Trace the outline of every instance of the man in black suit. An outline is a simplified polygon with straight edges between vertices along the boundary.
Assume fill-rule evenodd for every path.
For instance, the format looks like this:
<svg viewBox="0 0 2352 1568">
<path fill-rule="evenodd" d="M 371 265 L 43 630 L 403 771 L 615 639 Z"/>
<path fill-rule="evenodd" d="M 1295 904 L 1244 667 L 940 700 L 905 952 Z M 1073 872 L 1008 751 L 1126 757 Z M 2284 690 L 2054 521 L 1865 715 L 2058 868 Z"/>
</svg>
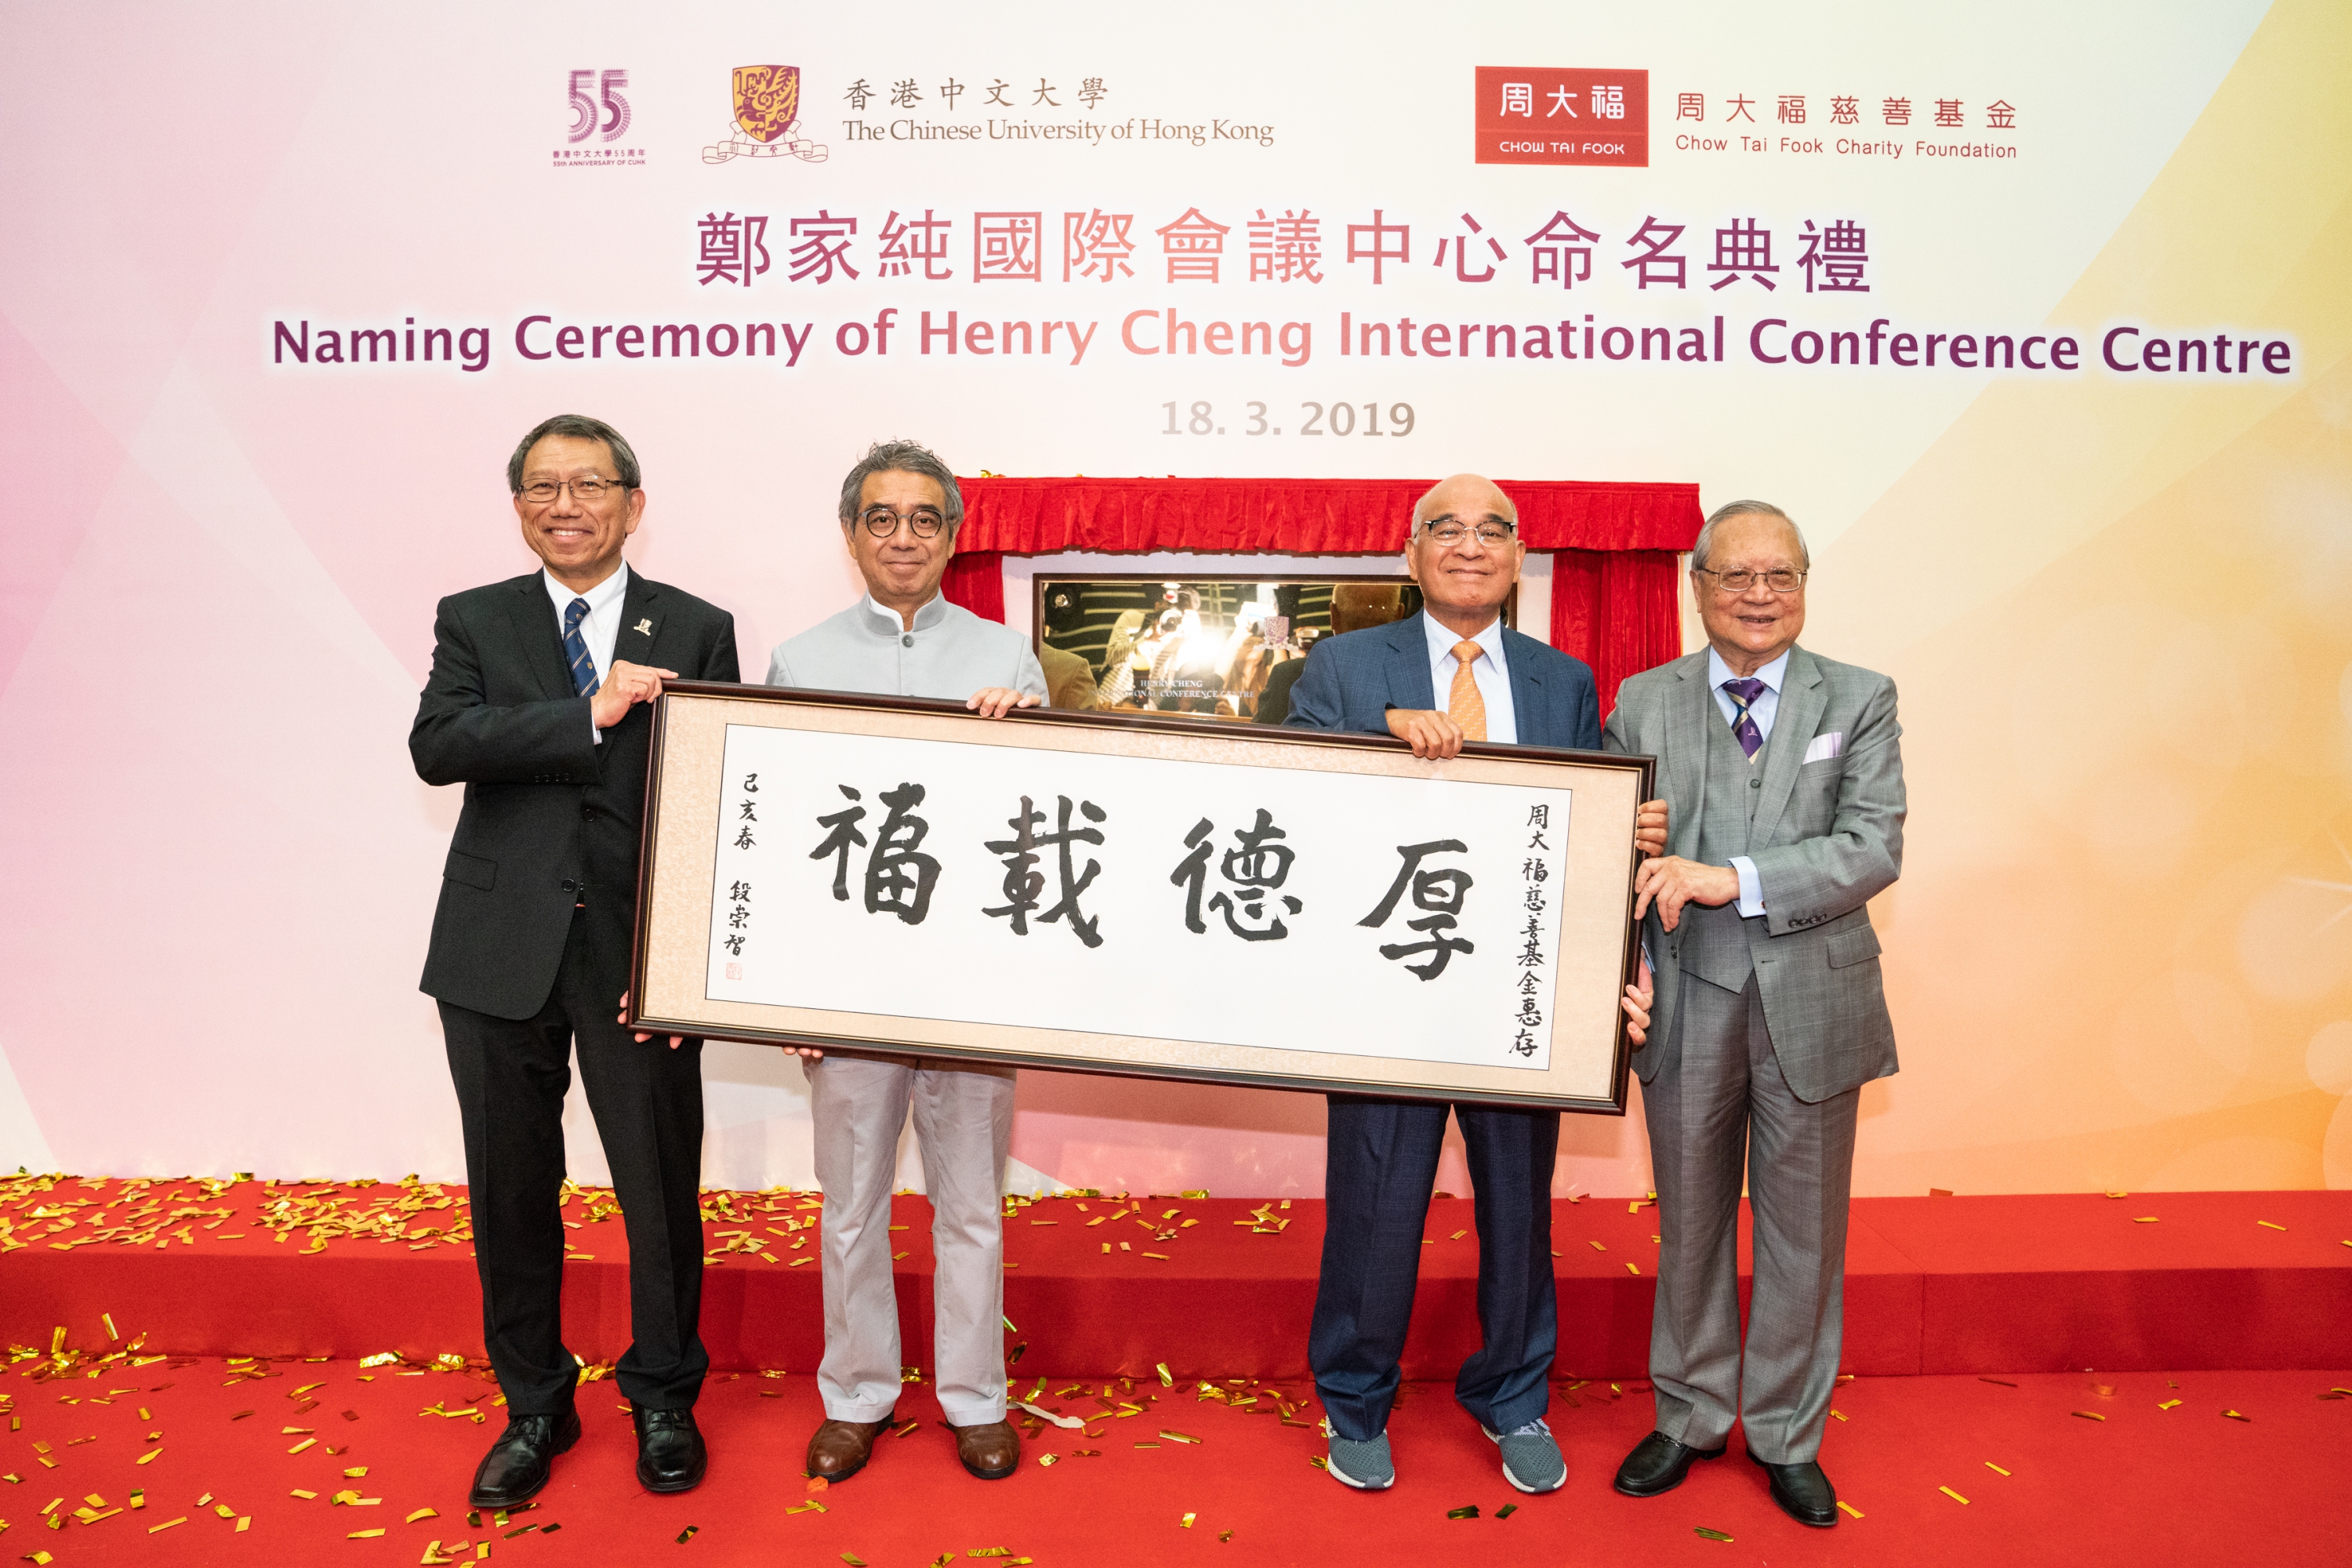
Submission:
<svg viewBox="0 0 2352 1568">
<path fill-rule="evenodd" d="M 1291 726 L 1391 734 L 1427 759 L 1452 759 L 1466 742 L 1597 750 L 1602 736 L 1593 675 L 1583 662 L 1503 626 L 1501 611 L 1524 563 L 1514 503 L 1487 479 L 1465 473 L 1440 482 L 1416 506 L 1404 563 L 1423 594 L 1423 612 L 1392 625 L 1344 633 L 1318 643 L 1290 694 Z M 1387 1428 L 1415 1290 L 1423 1231 L 1450 1107 L 1444 1102 L 1333 1093 L 1328 1096 L 1326 1234 L 1307 1353 L 1329 1433 L 1326 1472 L 1352 1489 L 1385 1490 L 1396 1479 Z M 1560 1113 L 1463 1102 L 1450 1108 L 1462 1129 L 1475 1198 L 1482 1348 L 1460 1368 L 1455 1399 L 1498 1447 L 1504 1479 L 1519 1492 L 1549 1493 L 1563 1485 L 1567 1468 L 1545 1418 L 1558 1325 L 1549 1238 L 1551 1191 Z M 1654 855 L 1666 837 L 1663 804 L 1643 805 L 1635 843 Z M 1636 1026 L 1646 1025 L 1647 994 L 1628 987 L 1626 1007 Z"/>
<path fill-rule="evenodd" d="M 507 473 L 524 542 L 545 563 L 541 571 L 443 598 L 437 609 L 434 665 L 409 739 L 415 766 L 429 784 L 464 784 L 466 799 L 447 859 L 421 989 L 437 999 L 462 1118 L 488 1356 L 508 1402 L 509 1424 L 478 1468 L 468 1501 L 480 1509 L 520 1505 L 545 1485 L 553 1457 L 579 1439 L 574 1360 L 561 1341 L 562 1111 L 573 1047 L 625 1216 L 630 1256 L 633 1341 L 615 1374 L 635 1412 L 640 1482 L 655 1491 L 685 1491 L 701 1480 L 708 1457 L 691 1412 L 709 1363 L 697 1329 L 703 1249 L 698 1187 L 702 1127 L 699 1041 L 634 1040 L 615 1018 L 631 954 L 651 702 L 666 679 L 738 680 L 731 616 L 704 602 L 629 573 L 622 553 L 646 505 L 635 455 L 616 431 L 598 420 L 562 415 L 533 428 L 511 455 Z"/>
</svg>

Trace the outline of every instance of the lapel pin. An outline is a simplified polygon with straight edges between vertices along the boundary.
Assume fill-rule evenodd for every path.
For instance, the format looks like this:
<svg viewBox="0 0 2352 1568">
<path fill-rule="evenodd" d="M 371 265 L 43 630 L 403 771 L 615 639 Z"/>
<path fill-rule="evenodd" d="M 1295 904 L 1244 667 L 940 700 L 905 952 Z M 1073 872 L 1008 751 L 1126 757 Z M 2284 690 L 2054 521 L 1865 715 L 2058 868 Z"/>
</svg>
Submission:
<svg viewBox="0 0 2352 1568">
<path fill-rule="evenodd" d="M 653 631 L 653 624 L 650 618 L 641 618 L 633 629 L 638 635 L 651 636 Z"/>
</svg>

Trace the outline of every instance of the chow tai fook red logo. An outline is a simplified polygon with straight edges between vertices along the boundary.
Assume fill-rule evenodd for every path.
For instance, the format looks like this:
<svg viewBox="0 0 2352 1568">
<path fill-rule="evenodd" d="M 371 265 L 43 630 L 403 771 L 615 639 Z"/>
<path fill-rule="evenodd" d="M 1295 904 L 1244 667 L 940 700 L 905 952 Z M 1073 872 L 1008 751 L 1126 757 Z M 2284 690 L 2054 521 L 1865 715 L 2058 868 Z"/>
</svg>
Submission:
<svg viewBox="0 0 2352 1568">
<path fill-rule="evenodd" d="M 1648 123 L 1647 71 L 1577 68 L 1476 67 L 1475 161 L 1480 163 L 1531 163 L 1647 167 Z"/>
</svg>

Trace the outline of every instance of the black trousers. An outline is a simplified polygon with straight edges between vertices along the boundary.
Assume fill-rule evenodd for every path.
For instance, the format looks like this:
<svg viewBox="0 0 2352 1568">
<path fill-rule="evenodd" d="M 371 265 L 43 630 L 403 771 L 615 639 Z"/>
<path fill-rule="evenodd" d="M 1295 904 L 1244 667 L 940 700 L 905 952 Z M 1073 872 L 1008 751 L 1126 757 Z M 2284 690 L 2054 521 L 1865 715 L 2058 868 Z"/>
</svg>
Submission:
<svg viewBox="0 0 2352 1568">
<path fill-rule="evenodd" d="M 1334 1095 L 1328 1097 L 1326 1234 L 1309 1342 L 1310 1367 L 1330 1423 L 1342 1437 L 1369 1442 L 1384 1431 L 1397 1387 L 1421 1259 L 1423 1234 L 1449 1108 L 1446 1104 Z M 1476 1298 L 1483 1343 L 1457 1374 L 1456 1401 L 1491 1431 L 1506 1432 L 1545 1415 L 1559 1327 L 1550 1239 L 1550 1188 L 1559 1133 L 1559 1113 L 1465 1104 L 1451 1108 L 1462 1126 L 1474 1191 L 1480 1267 Z"/>
<path fill-rule="evenodd" d="M 551 994 L 537 1016 L 518 1022 L 440 1003 L 446 1050 L 461 1110 L 488 1353 L 512 1415 L 555 1415 L 571 1408 L 578 1369 L 561 1335 L 561 1297 L 564 1237 L 559 1200 L 565 1167 L 562 1116 L 573 1048 L 624 1215 L 629 1250 L 633 1342 L 616 1366 L 616 1382 L 632 1404 L 652 1410 L 692 1407 L 709 1364 L 698 1328 L 703 1252 L 698 1188 L 703 1119 L 698 1039 L 673 1050 L 662 1036 L 639 1043 L 614 1020 L 626 973 L 627 935 L 577 910 Z"/>
</svg>

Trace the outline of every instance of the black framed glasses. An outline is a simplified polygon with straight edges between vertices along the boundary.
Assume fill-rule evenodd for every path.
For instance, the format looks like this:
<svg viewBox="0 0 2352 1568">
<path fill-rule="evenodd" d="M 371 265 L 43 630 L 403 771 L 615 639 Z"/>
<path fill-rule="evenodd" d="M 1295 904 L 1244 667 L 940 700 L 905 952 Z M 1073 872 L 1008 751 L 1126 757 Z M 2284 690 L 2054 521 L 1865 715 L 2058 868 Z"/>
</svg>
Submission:
<svg viewBox="0 0 2352 1568">
<path fill-rule="evenodd" d="M 562 481 L 541 481 L 527 485 L 519 492 L 522 498 L 535 505 L 551 504 L 567 488 L 574 500 L 584 505 L 593 505 L 610 492 L 625 489 L 618 480 L 610 480 L 593 476 Z"/>
<path fill-rule="evenodd" d="M 1514 536 L 1514 525 L 1489 521 L 1472 528 L 1448 519 L 1426 525 L 1423 531 L 1426 537 L 1444 547 L 1457 546 L 1475 534 L 1480 542 L 1491 548 L 1510 542 Z"/>
<path fill-rule="evenodd" d="M 1775 595 L 1787 595 L 1797 592 L 1810 574 L 1788 569 L 1776 569 L 1761 573 L 1739 569 L 1723 572 L 1717 572 L 1703 568 L 1693 568 L 1694 573 L 1714 579 L 1717 587 L 1724 593 L 1735 595 L 1745 594 L 1754 587 L 1759 580 Z"/>
<path fill-rule="evenodd" d="M 899 513 L 884 507 L 874 507 L 860 514 L 859 521 L 869 534 L 878 540 L 887 540 L 896 535 L 902 522 L 916 537 L 928 539 L 937 536 L 946 525 L 944 517 L 936 510 L 927 508 L 919 508 L 906 513 Z"/>
</svg>

